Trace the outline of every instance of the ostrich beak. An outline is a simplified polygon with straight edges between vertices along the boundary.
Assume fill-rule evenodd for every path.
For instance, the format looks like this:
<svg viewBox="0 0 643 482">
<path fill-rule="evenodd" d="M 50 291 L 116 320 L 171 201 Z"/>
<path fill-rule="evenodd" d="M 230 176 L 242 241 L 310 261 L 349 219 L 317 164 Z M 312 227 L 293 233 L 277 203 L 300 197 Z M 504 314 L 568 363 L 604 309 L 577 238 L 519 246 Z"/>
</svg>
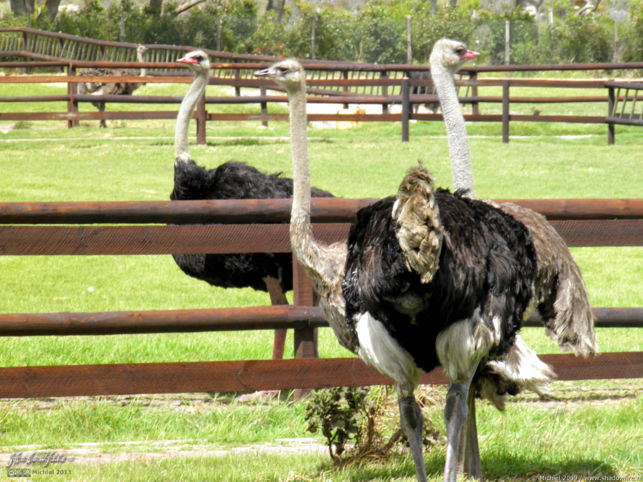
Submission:
<svg viewBox="0 0 643 482">
<path fill-rule="evenodd" d="M 176 61 L 180 63 L 193 64 L 195 65 L 199 63 L 194 59 L 183 57 L 181 58 Z"/>
<path fill-rule="evenodd" d="M 460 56 L 461 60 L 466 60 L 475 58 L 480 55 L 478 52 L 470 50 L 467 50 L 461 57 Z"/>
<path fill-rule="evenodd" d="M 270 67 L 268 67 L 254 72 L 254 76 L 259 77 L 270 77 L 271 75 L 271 71 Z"/>
</svg>

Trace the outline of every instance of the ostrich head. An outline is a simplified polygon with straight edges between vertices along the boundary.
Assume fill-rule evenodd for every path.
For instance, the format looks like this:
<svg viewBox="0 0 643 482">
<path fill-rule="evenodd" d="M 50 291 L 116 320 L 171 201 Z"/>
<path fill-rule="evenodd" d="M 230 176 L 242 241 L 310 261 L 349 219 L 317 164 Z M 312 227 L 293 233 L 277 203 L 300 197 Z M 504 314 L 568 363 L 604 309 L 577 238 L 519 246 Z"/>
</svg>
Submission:
<svg viewBox="0 0 643 482">
<path fill-rule="evenodd" d="M 459 41 L 443 38 L 435 43 L 430 56 L 430 61 L 431 65 L 440 64 L 452 73 L 457 72 L 467 60 L 477 57 L 479 53 L 474 51 L 468 50 L 465 44 Z"/>
<path fill-rule="evenodd" d="M 209 57 L 204 51 L 200 50 L 196 50 L 188 53 L 176 61 L 185 64 L 196 74 L 209 70 L 210 66 Z"/>
<path fill-rule="evenodd" d="M 254 75 L 260 77 L 266 77 L 271 79 L 289 92 L 295 91 L 301 87 L 304 82 L 305 76 L 304 69 L 298 61 L 293 59 L 287 59 L 278 62 L 269 67 L 262 70 L 256 71 Z"/>
<path fill-rule="evenodd" d="M 137 47 L 137 56 L 140 58 L 148 49 L 147 47 L 141 44 L 138 44 Z"/>
</svg>

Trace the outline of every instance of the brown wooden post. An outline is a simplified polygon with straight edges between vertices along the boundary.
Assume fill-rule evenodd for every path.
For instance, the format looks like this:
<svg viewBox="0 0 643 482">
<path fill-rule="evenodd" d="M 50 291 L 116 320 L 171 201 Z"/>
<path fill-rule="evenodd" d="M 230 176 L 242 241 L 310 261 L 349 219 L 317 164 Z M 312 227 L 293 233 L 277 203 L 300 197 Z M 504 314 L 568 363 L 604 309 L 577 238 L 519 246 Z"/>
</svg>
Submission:
<svg viewBox="0 0 643 482">
<path fill-rule="evenodd" d="M 342 73 L 342 77 L 345 81 L 349 79 L 349 75 L 347 70 L 343 70 Z M 348 85 L 344 85 L 343 87 L 343 91 L 344 95 L 348 95 L 349 93 L 349 89 Z M 344 103 L 343 107 L 344 109 L 348 109 L 349 108 L 349 104 L 348 103 Z"/>
<path fill-rule="evenodd" d="M 616 102 L 614 88 L 613 86 L 608 86 L 608 117 L 613 117 L 615 113 L 615 108 Z M 615 124 L 608 121 L 608 145 L 614 145 L 615 141 Z"/>
<path fill-rule="evenodd" d="M 260 104 L 261 108 L 262 122 L 262 126 L 264 127 L 268 127 L 268 122 L 264 116 L 267 116 L 268 112 L 267 111 L 267 102 L 263 99 Z M 261 87 L 260 85 L 260 97 L 265 98 L 267 93 L 266 91 L 266 87 L 262 85 Z"/>
<path fill-rule="evenodd" d="M 26 31 L 22 31 L 22 49 L 23 51 L 27 51 L 28 41 L 28 35 Z M 30 70 L 29 67 L 24 67 L 23 72 L 25 73 L 23 74 L 28 74 Z"/>
<path fill-rule="evenodd" d="M 241 94 L 241 88 L 239 84 L 241 77 L 241 70 L 236 68 L 235 73 L 235 96 L 239 97 Z"/>
<path fill-rule="evenodd" d="M 64 47 L 64 40 L 63 38 L 59 38 L 58 43 L 59 43 L 58 56 L 62 58 L 63 57 Z M 62 74 L 64 71 L 64 67 L 62 64 L 59 69 Z"/>
<path fill-rule="evenodd" d="M 503 81 L 502 84 L 503 90 L 502 113 L 502 143 L 509 143 L 509 85 L 509 81 Z"/>
<path fill-rule="evenodd" d="M 479 115 L 479 104 L 478 102 L 474 100 L 472 103 L 472 114 L 475 115 Z M 475 83 L 472 86 L 471 93 L 474 98 L 478 97 L 478 85 Z M 473 71 L 471 71 L 469 75 L 469 77 L 472 82 L 478 82 L 477 81 L 477 72 Z"/>
<path fill-rule="evenodd" d="M 401 84 L 402 88 L 401 95 L 402 93 L 402 142 L 409 142 L 409 123 L 411 111 L 410 96 L 410 81 L 408 77 L 403 79 Z"/>
<path fill-rule="evenodd" d="M 72 114 L 78 113 L 78 104 L 75 98 L 77 91 L 77 83 L 73 82 L 68 82 L 68 92 L 69 98 L 67 104 L 67 113 Z M 68 120 L 68 128 L 72 128 L 79 125 L 79 121 L 73 117 Z M 69 76 L 76 76 L 76 69 L 72 64 L 68 64 L 67 71 Z"/>
<path fill-rule="evenodd" d="M 382 106 L 382 114 L 384 115 L 388 114 L 389 110 L 389 104 L 387 103 L 383 103 Z M 388 95 L 388 85 L 383 85 L 382 88 L 382 96 L 387 97 Z M 388 72 L 386 71 L 381 71 L 380 74 L 380 78 L 383 79 L 388 79 Z"/>
<path fill-rule="evenodd" d="M 196 118 L 197 124 L 197 144 L 201 145 L 206 144 L 206 118 L 207 118 L 205 93 L 200 99 L 197 106 Z"/>
<path fill-rule="evenodd" d="M 313 306 L 315 299 L 311 280 L 293 256 L 293 276 L 294 306 Z M 317 347 L 318 332 L 317 328 L 309 328 L 294 329 L 294 358 L 318 358 L 318 345 Z M 295 400 L 298 400 L 310 393 L 311 389 L 297 389 L 294 393 Z"/>
</svg>

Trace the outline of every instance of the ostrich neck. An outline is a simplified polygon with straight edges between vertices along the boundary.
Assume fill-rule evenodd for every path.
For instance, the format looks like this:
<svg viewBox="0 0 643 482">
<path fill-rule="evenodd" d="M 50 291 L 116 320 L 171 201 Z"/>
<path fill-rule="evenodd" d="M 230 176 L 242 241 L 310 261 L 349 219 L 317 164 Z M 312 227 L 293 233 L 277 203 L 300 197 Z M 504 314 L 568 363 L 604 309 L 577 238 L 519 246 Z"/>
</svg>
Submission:
<svg viewBox="0 0 643 482">
<path fill-rule="evenodd" d="M 204 92 L 208 81 L 209 74 L 209 70 L 197 73 L 189 89 L 181 103 L 176 122 L 175 131 L 175 160 L 183 162 L 190 160 L 188 149 L 188 133 L 189 123 L 196 104 Z"/>
<path fill-rule="evenodd" d="M 143 54 L 141 51 L 137 50 L 137 58 L 138 62 L 145 62 L 144 57 L 143 59 Z M 146 76 L 147 74 L 147 69 L 145 68 L 141 68 L 139 76 L 142 77 Z"/>
<path fill-rule="evenodd" d="M 305 85 L 301 85 L 301 87 L 290 95 L 290 111 L 289 115 L 294 185 L 293 183 L 293 197 L 291 215 L 291 240 L 296 257 L 302 262 L 305 252 L 312 248 L 311 243 L 315 243 L 313 238 L 310 214 L 311 206 L 311 190 L 307 148 L 307 123 L 305 89 Z"/>
<path fill-rule="evenodd" d="M 467 133 L 464 118 L 457 95 L 453 75 L 441 65 L 431 65 L 431 74 L 440 102 L 446 128 L 452 174 L 452 178 L 454 190 L 463 189 L 468 190 L 468 196 L 474 197 L 473 171 Z"/>
</svg>

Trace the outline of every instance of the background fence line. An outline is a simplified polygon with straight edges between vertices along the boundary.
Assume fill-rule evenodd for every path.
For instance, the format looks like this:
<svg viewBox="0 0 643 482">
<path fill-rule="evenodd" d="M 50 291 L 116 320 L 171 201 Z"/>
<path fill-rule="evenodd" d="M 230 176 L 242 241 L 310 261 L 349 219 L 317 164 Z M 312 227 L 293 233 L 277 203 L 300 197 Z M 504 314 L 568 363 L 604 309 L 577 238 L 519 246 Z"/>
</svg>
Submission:
<svg viewBox="0 0 643 482">
<path fill-rule="evenodd" d="M 174 62 L 192 46 L 147 45 L 146 63 L 136 63 L 136 44 L 96 40 L 27 28 L 0 28 L 0 56 L 32 59 L 28 62 L 0 62 L 0 67 L 9 68 L 59 67 L 67 72 L 68 76 L 0 76 L 0 82 L 12 83 L 35 82 L 68 82 L 68 96 L 2 97 L 0 102 L 68 101 L 68 110 L 63 113 L 0 113 L 0 120 L 65 120 L 71 128 L 81 120 L 122 119 L 165 119 L 175 117 L 175 112 L 78 112 L 78 102 L 180 103 L 181 97 L 76 95 L 76 83 L 84 81 L 146 83 L 176 83 L 191 82 L 191 74 Z M 460 73 L 461 102 L 471 106 L 471 114 L 465 115 L 468 121 L 503 122 L 503 142 L 509 142 L 509 125 L 511 121 L 544 122 L 605 123 L 608 127 L 608 143 L 615 143 L 615 124 L 643 125 L 643 82 L 578 81 L 515 79 L 478 79 L 478 73 L 502 73 L 560 71 L 620 70 L 634 72 L 643 68 L 643 62 L 591 64 L 504 66 L 465 66 Z M 365 64 L 354 62 L 324 61 L 302 59 L 308 75 L 309 103 L 358 104 L 381 104 L 381 114 L 347 113 L 309 115 L 311 121 L 402 122 L 402 140 L 408 141 L 410 120 L 442 121 L 441 115 L 414 112 L 414 106 L 436 102 L 427 66 L 406 64 Z M 286 120 L 285 114 L 267 114 L 267 103 L 287 101 L 285 96 L 266 96 L 266 90 L 278 90 L 272 82 L 253 78 L 253 71 L 277 59 L 267 56 L 235 54 L 205 49 L 213 61 L 210 84 L 234 87 L 234 96 L 207 97 L 196 110 L 198 143 L 205 143 L 205 124 L 210 121 L 277 120 Z M 602 102 L 606 104 L 604 116 L 545 115 L 518 115 L 510 113 L 510 103 L 573 103 L 578 102 Z M 606 96 L 529 97 L 510 96 L 510 88 L 526 86 L 548 88 L 572 87 L 582 89 L 607 88 Z M 154 69 L 146 76 L 115 76 L 74 78 L 77 69 L 90 67 Z M 209 104 L 240 104 L 255 103 L 260 105 L 260 113 L 207 113 L 205 106 Z M 503 96 L 478 97 L 478 86 L 503 86 Z M 481 114 L 481 104 L 502 103 L 502 114 Z M 241 88 L 260 89 L 260 96 L 241 96 Z M 388 113 L 390 105 L 402 105 L 402 113 Z M 630 111 L 616 108 L 618 102 L 629 105 Z"/>
</svg>

